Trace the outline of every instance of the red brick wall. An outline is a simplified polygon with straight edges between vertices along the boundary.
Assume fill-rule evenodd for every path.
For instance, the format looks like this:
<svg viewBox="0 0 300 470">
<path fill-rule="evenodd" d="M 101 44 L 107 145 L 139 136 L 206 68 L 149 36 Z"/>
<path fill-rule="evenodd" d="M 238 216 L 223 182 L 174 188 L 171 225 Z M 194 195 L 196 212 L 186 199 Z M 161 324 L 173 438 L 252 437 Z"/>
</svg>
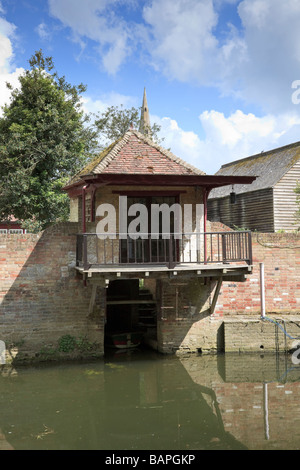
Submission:
<svg viewBox="0 0 300 470">
<path fill-rule="evenodd" d="M 215 315 L 244 314 L 256 314 L 261 312 L 260 299 L 260 274 L 259 263 L 264 263 L 265 283 L 265 301 L 267 313 L 294 314 L 300 314 L 300 234 L 292 233 L 253 233 L 253 273 L 247 277 L 247 281 L 243 283 L 229 282 L 223 282 L 222 287 L 215 311 Z"/>
<path fill-rule="evenodd" d="M 55 349 L 59 338 L 67 334 L 75 337 L 84 336 L 102 343 L 102 335 L 99 330 L 103 328 L 101 321 L 92 321 L 88 317 L 88 310 L 91 292 L 91 286 L 85 287 L 81 276 L 76 275 L 75 263 L 77 223 L 67 223 L 54 226 L 40 234 L 20 234 L 0 235 L 0 339 L 6 343 L 6 347 L 14 346 L 24 355 L 44 349 Z"/>
<path fill-rule="evenodd" d="M 57 225 L 40 234 L 0 235 L 0 339 L 8 345 L 17 345 L 23 354 L 29 354 L 29 350 L 39 351 L 43 348 L 56 348 L 58 339 L 63 335 L 85 336 L 90 340 L 99 342 L 99 351 L 103 351 L 104 311 L 105 305 L 100 302 L 105 302 L 104 287 L 99 286 L 98 298 L 99 302 L 92 317 L 87 314 L 91 295 L 91 285 L 84 286 L 81 276 L 76 276 L 75 261 L 77 223 L 66 223 Z M 259 262 L 263 262 L 265 267 L 266 313 L 293 314 L 300 314 L 300 234 L 259 234 L 253 233 L 253 272 L 244 283 L 224 281 L 212 321 L 217 319 L 216 326 L 225 317 L 231 315 L 255 315 L 260 314 Z M 174 320 L 177 328 L 163 334 L 172 336 L 172 342 L 181 340 L 183 322 L 181 318 L 186 312 L 181 311 Z M 191 330 L 190 337 L 196 337 L 198 347 L 204 347 L 199 338 L 200 333 L 206 339 L 213 326 L 202 320 L 200 332 Z M 196 317 L 190 312 L 190 323 L 185 325 L 186 334 L 191 322 L 196 322 Z M 184 310 L 189 304 L 188 299 L 183 299 L 179 306 Z M 207 289 L 195 287 L 195 292 L 207 294 Z M 190 290 L 186 292 L 190 299 L 194 291 Z M 221 230 L 215 225 L 213 230 Z M 168 295 L 173 293 L 168 289 Z"/>
</svg>

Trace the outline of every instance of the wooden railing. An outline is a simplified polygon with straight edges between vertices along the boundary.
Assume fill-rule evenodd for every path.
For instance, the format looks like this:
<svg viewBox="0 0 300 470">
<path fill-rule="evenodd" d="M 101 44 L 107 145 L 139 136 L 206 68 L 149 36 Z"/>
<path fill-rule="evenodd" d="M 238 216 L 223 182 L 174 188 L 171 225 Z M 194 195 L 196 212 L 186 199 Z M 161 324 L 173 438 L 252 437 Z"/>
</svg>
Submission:
<svg viewBox="0 0 300 470">
<path fill-rule="evenodd" d="M 138 234 L 139 238 L 126 235 L 115 235 L 90 233 L 78 234 L 77 239 L 76 265 L 86 270 L 92 267 L 98 267 L 127 265 L 133 267 L 139 265 L 167 265 L 169 269 L 173 269 L 176 265 L 189 263 L 190 264 L 232 263 L 243 262 L 252 265 L 252 250 L 251 231 L 239 232 L 214 232 L 164 235 L 148 234 Z"/>
</svg>

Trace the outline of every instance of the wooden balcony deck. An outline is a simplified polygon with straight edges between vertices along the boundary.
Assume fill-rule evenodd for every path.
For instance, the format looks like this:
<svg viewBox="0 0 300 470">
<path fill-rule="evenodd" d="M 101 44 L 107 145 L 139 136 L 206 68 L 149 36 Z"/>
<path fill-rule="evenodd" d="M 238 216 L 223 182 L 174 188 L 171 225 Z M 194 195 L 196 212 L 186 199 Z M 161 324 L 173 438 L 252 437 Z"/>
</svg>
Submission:
<svg viewBox="0 0 300 470">
<path fill-rule="evenodd" d="M 145 277 L 150 275 L 156 277 L 192 274 L 202 277 L 244 275 L 252 271 L 252 245 L 250 232 L 209 232 L 186 234 L 181 237 L 173 233 L 169 238 L 155 237 L 147 233 L 147 237 L 134 239 L 128 237 L 124 238 L 117 236 L 113 238 L 104 237 L 105 234 L 77 234 L 77 244 L 76 269 L 81 273 L 91 277 L 96 274 L 107 277 L 111 275 L 124 278 L 128 278 L 136 276 Z"/>
</svg>

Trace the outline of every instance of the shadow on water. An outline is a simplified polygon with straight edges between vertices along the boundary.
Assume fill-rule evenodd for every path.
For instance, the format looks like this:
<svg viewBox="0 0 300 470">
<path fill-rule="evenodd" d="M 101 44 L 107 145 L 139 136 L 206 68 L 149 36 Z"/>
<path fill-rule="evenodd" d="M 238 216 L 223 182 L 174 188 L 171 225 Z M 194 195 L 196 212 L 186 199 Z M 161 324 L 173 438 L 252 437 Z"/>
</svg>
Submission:
<svg viewBox="0 0 300 470">
<path fill-rule="evenodd" d="M 72 449 L 140 450 L 254 449 L 265 448 L 286 448 L 288 441 L 291 448 L 300 448 L 300 441 L 298 400 L 300 387 L 300 371 L 296 368 L 288 368 L 286 358 L 264 357 L 244 355 L 166 357 L 151 351 L 141 352 L 137 350 L 127 353 L 109 353 L 100 361 L 89 363 L 53 365 L 49 366 L 9 368 L 3 366 L 0 375 L 0 449 L 12 447 L 16 449 Z M 278 424 L 282 432 L 286 422 L 290 430 L 291 438 L 278 432 Z M 295 426 L 288 420 L 291 415 L 294 419 Z"/>
</svg>

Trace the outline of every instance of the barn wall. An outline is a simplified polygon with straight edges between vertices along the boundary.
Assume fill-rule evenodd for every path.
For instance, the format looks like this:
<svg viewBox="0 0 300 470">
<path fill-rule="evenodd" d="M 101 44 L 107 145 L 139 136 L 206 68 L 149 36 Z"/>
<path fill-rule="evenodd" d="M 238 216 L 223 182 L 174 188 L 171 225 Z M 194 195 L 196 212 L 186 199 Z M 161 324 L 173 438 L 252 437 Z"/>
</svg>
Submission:
<svg viewBox="0 0 300 470">
<path fill-rule="evenodd" d="M 265 232 L 274 232 L 273 201 L 273 190 L 270 188 L 236 195 L 236 203 L 231 205 L 229 196 L 222 198 L 208 199 L 208 219 L 213 222 L 220 222 L 232 228 L 242 228 L 254 231 Z"/>
<path fill-rule="evenodd" d="M 295 213 L 297 209 L 296 200 L 296 195 L 294 191 L 297 183 L 297 180 L 300 181 L 300 159 L 283 177 L 274 188 L 274 209 L 275 231 L 281 230 L 292 231 L 296 229 L 299 225 L 295 225 Z"/>
</svg>

